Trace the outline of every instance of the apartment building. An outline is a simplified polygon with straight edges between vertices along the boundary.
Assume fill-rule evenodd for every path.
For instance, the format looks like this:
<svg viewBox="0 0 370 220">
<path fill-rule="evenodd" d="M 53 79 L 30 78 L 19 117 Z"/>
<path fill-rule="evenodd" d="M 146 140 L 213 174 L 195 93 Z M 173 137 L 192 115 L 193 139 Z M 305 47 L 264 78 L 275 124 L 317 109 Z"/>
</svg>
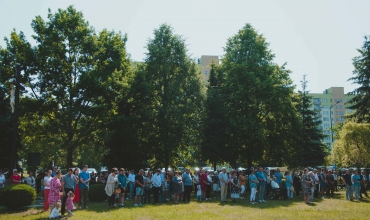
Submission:
<svg viewBox="0 0 370 220">
<path fill-rule="evenodd" d="M 318 116 L 321 121 L 320 129 L 322 130 L 323 134 L 327 135 L 323 140 L 327 145 L 330 151 L 332 148 L 332 144 L 334 140 L 334 134 L 330 129 L 339 123 L 343 123 L 345 119 L 345 115 L 353 111 L 347 107 L 350 106 L 347 104 L 354 95 L 345 95 L 343 87 L 332 87 L 327 89 L 322 93 L 308 93 L 308 95 L 312 96 L 312 108 L 318 110 Z"/>
</svg>

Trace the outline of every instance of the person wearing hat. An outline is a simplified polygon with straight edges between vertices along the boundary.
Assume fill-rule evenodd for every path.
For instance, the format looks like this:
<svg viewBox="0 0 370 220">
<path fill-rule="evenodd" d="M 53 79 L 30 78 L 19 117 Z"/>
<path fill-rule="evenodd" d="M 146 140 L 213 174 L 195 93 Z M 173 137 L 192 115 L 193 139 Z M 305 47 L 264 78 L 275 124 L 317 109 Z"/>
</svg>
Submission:
<svg viewBox="0 0 370 220">
<path fill-rule="evenodd" d="M 18 174 L 17 169 L 13 169 L 13 173 L 10 178 L 12 184 L 20 184 L 21 182 L 21 178 Z"/>
<path fill-rule="evenodd" d="M 161 188 L 162 182 L 161 174 L 161 170 L 159 169 L 157 169 L 155 174 L 154 174 L 152 178 L 153 186 L 152 188 L 154 196 L 154 201 L 155 203 L 159 203 L 158 196 L 159 198 L 159 192 Z"/>
</svg>

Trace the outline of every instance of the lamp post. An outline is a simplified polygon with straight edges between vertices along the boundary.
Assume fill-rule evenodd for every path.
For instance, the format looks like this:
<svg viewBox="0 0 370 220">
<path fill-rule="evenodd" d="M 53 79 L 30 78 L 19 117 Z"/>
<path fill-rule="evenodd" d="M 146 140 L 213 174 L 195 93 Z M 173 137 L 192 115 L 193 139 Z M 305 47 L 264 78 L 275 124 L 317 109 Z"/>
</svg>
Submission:
<svg viewBox="0 0 370 220">
<path fill-rule="evenodd" d="M 333 106 L 338 105 L 336 104 L 340 103 L 340 101 L 337 101 L 335 104 L 331 105 L 329 109 L 331 110 L 329 110 L 330 112 L 330 123 L 331 137 L 331 146 L 332 148 L 333 141 L 333 137 L 332 122 L 332 116 L 331 111 Z"/>
</svg>

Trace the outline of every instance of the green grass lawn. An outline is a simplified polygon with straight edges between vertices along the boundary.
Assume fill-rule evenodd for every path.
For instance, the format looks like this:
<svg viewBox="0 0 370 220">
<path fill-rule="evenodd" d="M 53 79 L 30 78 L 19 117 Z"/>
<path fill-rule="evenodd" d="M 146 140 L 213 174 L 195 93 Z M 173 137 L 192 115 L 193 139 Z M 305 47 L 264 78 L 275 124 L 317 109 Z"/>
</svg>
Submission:
<svg viewBox="0 0 370 220">
<path fill-rule="evenodd" d="M 107 203 L 89 203 L 89 210 L 79 210 L 74 212 L 74 216 L 69 219 L 161 219 L 176 219 L 180 220 L 185 219 L 190 219 L 194 220 L 201 219 L 262 219 L 282 219 L 286 220 L 291 219 L 317 219 L 321 220 L 326 219 L 370 219 L 370 201 L 367 197 L 360 202 L 346 201 L 344 192 L 337 192 L 334 198 L 328 199 L 320 199 L 309 205 L 304 203 L 302 198 L 296 198 L 288 200 L 270 200 L 265 203 L 261 203 L 254 205 L 250 204 L 248 200 L 240 200 L 235 203 L 229 202 L 222 206 L 219 201 L 210 201 L 199 203 L 194 200 L 191 203 L 175 205 L 171 203 L 159 205 L 147 205 L 143 207 L 133 207 L 133 202 L 128 200 L 125 204 L 125 208 L 108 209 Z M 47 219 L 49 212 L 42 212 L 42 208 L 32 208 L 24 210 L 10 211 L 2 207 L 0 209 L 0 219 L 5 219 L 9 220 L 18 219 Z"/>
</svg>

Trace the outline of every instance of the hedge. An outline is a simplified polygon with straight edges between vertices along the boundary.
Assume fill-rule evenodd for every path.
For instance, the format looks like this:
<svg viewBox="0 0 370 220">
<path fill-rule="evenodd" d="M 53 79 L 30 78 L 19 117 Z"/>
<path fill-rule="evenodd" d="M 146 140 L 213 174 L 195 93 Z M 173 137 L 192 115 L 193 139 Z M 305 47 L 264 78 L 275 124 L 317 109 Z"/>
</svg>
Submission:
<svg viewBox="0 0 370 220">
<path fill-rule="evenodd" d="M 89 201 L 96 202 L 101 202 L 106 200 L 108 196 L 107 195 L 105 191 L 105 184 L 94 184 L 89 186 L 89 191 L 88 195 Z"/>
<path fill-rule="evenodd" d="M 33 204 L 34 201 L 36 197 L 36 193 L 35 189 L 30 186 L 26 184 L 18 184 L 14 185 L 9 185 L 0 190 L 0 206 L 4 206 L 10 209 L 11 209 L 28 206 L 32 204 Z"/>
</svg>

